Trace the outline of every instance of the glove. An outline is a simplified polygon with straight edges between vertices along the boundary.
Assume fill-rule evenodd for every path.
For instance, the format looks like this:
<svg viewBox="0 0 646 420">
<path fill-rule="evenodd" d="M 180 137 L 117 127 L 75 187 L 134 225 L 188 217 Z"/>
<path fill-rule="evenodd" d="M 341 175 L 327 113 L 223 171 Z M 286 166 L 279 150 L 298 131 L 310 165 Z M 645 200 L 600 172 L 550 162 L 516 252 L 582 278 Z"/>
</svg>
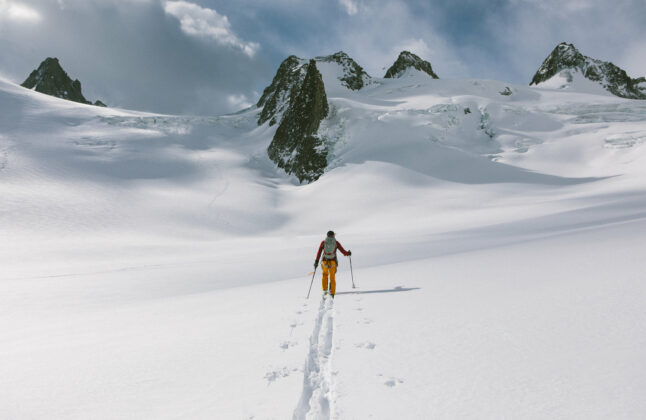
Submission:
<svg viewBox="0 0 646 420">
<path fill-rule="evenodd" d="M 352 253 L 349 249 L 347 252 L 349 257 L 350 255 L 351 257 Z"/>
<path fill-rule="evenodd" d="M 315 260 L 314 265 L 315 270 L 316 269 L 318 265 L 319 261 L 317 260 Z"/>
</svg>

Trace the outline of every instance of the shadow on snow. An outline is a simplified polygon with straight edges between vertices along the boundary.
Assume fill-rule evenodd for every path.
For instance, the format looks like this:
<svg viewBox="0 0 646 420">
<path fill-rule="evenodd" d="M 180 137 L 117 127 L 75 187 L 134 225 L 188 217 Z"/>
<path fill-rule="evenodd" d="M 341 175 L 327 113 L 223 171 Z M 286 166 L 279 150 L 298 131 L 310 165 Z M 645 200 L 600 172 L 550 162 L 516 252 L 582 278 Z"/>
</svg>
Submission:
<svg viewBox="0 0 646 420">
<path fill-rule="evenodd" d="M 409 288 L 401 286 L 397 286 L 396 288 L 390 289 L 371 290 L 359 291 L 337 292 L 336 295 L 349 294 L 365 294 L 384 293 L 403 292 L 421 289 L 418 287 L 413 287 Z"/>
</svg>

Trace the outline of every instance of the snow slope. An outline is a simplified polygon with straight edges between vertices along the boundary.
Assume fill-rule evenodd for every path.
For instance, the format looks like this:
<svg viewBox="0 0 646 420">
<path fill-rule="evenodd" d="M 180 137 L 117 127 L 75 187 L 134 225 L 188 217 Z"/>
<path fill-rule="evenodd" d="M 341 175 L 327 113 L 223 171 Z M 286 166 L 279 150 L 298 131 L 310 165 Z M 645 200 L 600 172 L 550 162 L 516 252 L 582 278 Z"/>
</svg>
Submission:
<svg viewBox="0 0 646 420">
<path fill-rule="evenodd" d="M 560 86 L 532 88 L 482 80 L 435 80 L 413 73 L 398 80 L 377 79 L 359 92 L 331 86 L 327 94 L 332 110 L 320 129 L 332 146 L 329 170 L 318 182 L 302 186 L 276 169 L 265 154 L 276 127 L 257 126 L 257 109 L 220 117 L 167 116 L 88 106 L 57 100 L 0 80 L 0 338 L 0 418 L 569 418 L 642 418 L 645 414 L 646 373 L 640 350 L 646 345 L 643 239 L 646 229 L 646 107 L 645 103 Z M 310 300 L 305 300 L 315 249 L 329 228 L 352 253 L 357 289 L 351 289 L 347 259 L 341 259 L 337 300 L 321 302 L 318 272 Z M 327 87 L 335 82 L 334 69 L 321 69 Z M 508 85 L 513 95 L 500 95 Z"/>
</svg>

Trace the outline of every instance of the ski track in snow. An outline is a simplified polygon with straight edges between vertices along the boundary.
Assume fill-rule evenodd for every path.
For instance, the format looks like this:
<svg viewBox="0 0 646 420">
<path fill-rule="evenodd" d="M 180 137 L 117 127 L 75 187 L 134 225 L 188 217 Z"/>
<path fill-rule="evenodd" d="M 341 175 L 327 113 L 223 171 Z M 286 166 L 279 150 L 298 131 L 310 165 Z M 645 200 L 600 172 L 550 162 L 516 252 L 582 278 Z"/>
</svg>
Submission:
<svg viewBox="0 0 646 420">
<path fill-rule="evenodd" d="M 333 419 L 334 388 L 332 381 L 332 372 L 331 368 L 334 328 L 334 299 L 324 298 L 321 302 L 311 338 L 309 350 L 304 369 L 304 378 L 302 394 L 293 416 L 293 420 L 310 419 Z"/>
</svg>

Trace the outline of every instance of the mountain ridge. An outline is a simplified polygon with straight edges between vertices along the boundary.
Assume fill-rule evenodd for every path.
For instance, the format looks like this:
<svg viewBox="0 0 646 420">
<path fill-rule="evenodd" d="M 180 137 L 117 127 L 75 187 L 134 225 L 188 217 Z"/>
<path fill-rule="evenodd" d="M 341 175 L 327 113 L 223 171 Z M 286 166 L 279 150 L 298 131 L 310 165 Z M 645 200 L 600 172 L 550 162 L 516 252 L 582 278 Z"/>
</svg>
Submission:
<svg viewBox="0 0 646 420">
<path fill-rule="evenodd" d="M 609 92 L 617 96 L 629 99 L 646 99 L 646 78 L 642 77 L 634 79 L 628 76 L 626 71 L 610 62 L 594 59 L 584 55 L 572 44 L 562 42 L 556 46 L 547 58 L 543 62 L 531 80 L 530 85 L 538 85 L 565 71 L 573 71 L 582 74 L 586 79 L 596 82 Z M 566 78 L 571 80 L 571 74 L 568 74 Z"/>
<path fill-rule="evenodd" d="M 383 78 L 401 78 L 406 71 L 411 68 L 425 73 L 434 79 L 440 79 L 433 70 L 430 62 L 422 59 L 415 54 L 404 50 L 399 55 L 397 59 L 393 64 L 386 72 Z"/>
</svg>

